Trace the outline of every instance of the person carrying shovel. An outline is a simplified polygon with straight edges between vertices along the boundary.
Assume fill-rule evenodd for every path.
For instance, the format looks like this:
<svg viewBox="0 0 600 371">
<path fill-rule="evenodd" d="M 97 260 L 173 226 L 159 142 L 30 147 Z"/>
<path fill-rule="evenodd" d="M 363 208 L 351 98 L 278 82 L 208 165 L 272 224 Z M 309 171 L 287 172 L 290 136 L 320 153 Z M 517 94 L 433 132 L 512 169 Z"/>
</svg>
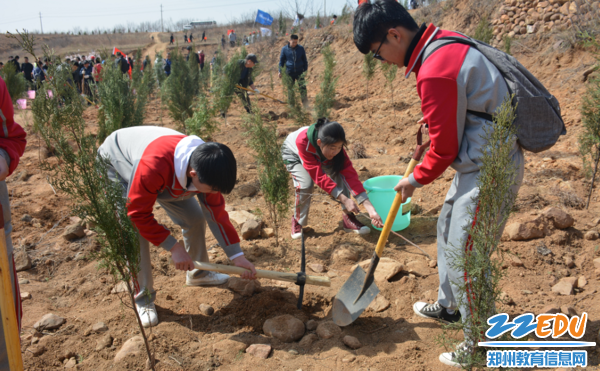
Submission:
<svg viewBox="0 0 600 371">
<path fill-rule="evenodd" d="M 370 228 L 364 225 L 354 215 L 360 211 L 358 205 L 363 204 L 367 210 L 372 223 L 375 227 L 383 227 L 383 222 L 371 203 L 345 150 L 346 139 L 343 127 L 338 123 L 322 118 L 313 125 L 301 128 L 288 135 L 282 146 L 282 156 L 288 172 L 291 174 L 296 192 L 295 201 L 295 209 L 292 219 L 291 235 L 294 240 L 301 237 L 302 227 L 307 225 L 312 194 L 315 183 L 332 197 L 341 203 L 343 214 L 342 221 L 343 229 L 348 233 L 366 234 L 370 233 Z M 357 202 L 350 198 L 351 193 Z"/>
<path fill-rule="evenodd" d="M 237 84 L 244 88 L 248 88 L 248 85 L 256 94 L 260 93 L 258 89 L 255 88 L 254 83 L 252 77 L 252 69 L 258 62 L 256 55 L 252 54 L 248 54 L 245 59 L 239 61 L 240 73 L 240 77 Z M 251 112 L 251 103 L 247 91 L 237 88 L 236 87 L 235 93 L 239 96 L 241 100 L 245 110 L 249 113 Z"/>
<path fill-rule="evenodd" d="M 439 29 L 432 24 L 419 26 L 403 6 L 395 0 L 364 1 L 358 8 L 355 14 L 353 31 L 355 44 L 361 53 L 366 54 L 372 51 L 375 58 L 398 67 L 406 67 L 406 78 L 414 71 L 416 77 L 416 87 L 421 100 L 422 118 L 420 122 L 428 125 L 431 148 L 425 155 L 422 163 L 416 166 L 413 173 L 400 181 L 394 189 L 402 194 L 402 203 L 411 197 L 415 189 L 422 187 L 434 181 L 450 166 L 455 169 L 456 173 L 441 210 L 437 226 L 437 238 L 439 281 L 438 300 L 434 303 L 416 302 L 413 307 L 415 314 L 421 317 L 452 323 L 465 318 L 479 308 L 472 308 L 470 299 L 474 293 L 465 294 L 456 283 L 468 279 L 468 273 L 457 269 L 449 260 L 449 256 L 457 252 L 466 252 L 469 248 L 469 235 L 467 227 L 476 223 L 479 190 L 477 186 L 485 143 L 482 138 L 491 127 L 491 122 L 478 113 L 492 115 L 503 102 L 509 91 L 506 82 L 499 71 L 482 53 L 468 45 L 455 43 L 431 50 L 426 48 L 429 44 L 442 37 L 465 37 L 457 33 Z M 523 152 L 515 137 L 511 138 L 513 148 L 510 154 L 517 174 L 512 191 L 516 194 L 523 179 L 524 163 Z M 438 359 L 445 364 L 461 368 L 461 355 L 471 351 L 476 344 L 466 341 L 459 345 L 455 351 L 442 353 Z M 475 211 L 475 219 L 469 215 L 469 210 Z"/>
<path fill-rule="evenodd" d="M 211 142 L 206 143 L 197 136 L 186 136 L 172 129 L 148 126 L 140 126 L 117 130 L 110 135 L 98 149 L 98 155 L 109 159 L 110 165 L 107 176 L 123 186 L 123 196 L 128 199 L 127 205 L 128 215 L 138 231 L 140 244 L 140 270 L 134 283 L 136 306 L 144 327 L 153 326 L 158 323 L 155 301 L 149 243 L 169 251 L 176 268 L 186 272 L 186 284 L 192 286 L 220 285 L 228 281 L 229 275 L 194 269 L 194 261 L 208 262 L 205 234 L 207 224 L 223 250 L 234 265 L 248 270 L 240 277 L 254 280 L 256 273 L 254 266 L 245 258 L 240 246 L 240 239 L 225 210 L 225 201 L 222 194 L 229 194 L 235 186 L 237 171 L 236 160 L 230 149 L 223 144 Z M 166 227 L 158 223 L 153 214 L 153 207 L 157 201 L 173 222 L 182 228 L 183 244 L 177 241 Z"/>
</svg>

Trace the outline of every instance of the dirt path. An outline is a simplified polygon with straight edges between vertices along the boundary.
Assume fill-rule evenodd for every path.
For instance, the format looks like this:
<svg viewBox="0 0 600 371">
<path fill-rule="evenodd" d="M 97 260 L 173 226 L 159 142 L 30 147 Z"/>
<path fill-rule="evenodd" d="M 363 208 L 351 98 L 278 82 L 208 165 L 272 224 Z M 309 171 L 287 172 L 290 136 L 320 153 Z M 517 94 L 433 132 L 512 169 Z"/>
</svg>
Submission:
<svg viewBox="0 0 600 371">
<path fill-rule="evenodd" d="M 154 32 L 150 34 L 150 38 L 154 37 L 154 44 L 153 44 L 148 47 L 144 49 L 143 54 L 145 55 L 151 52 L 153 52 L 152 58 L 154 58 L 157 53 L 159 52 L 163 52 L 163 56 L 167 48 L 168 43 L 166 42 L 162 42 L 159 37 L 160 32 Z"/>
</svg>

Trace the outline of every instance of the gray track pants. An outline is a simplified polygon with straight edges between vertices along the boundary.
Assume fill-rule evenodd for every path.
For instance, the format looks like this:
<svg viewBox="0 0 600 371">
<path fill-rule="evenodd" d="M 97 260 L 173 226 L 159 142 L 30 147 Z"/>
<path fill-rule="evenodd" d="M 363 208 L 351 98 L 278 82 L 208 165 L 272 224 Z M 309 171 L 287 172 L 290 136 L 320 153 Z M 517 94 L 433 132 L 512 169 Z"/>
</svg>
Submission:
<svg viewBox="0 0 600 371">
<path fill-rule="evenodd" d="M 176 198 L 171 198 L 167 191 L 158 196 L 157 202 L 162 207 L 173 222 L 181 227 L 182 231 L 185 249 L 194 261 L 209 262 L 206 246 L 205 233 L 206 235 L 206 221 L 201 208 L 193 194 L 186 197 Z M 133 284 L 136 292 L 136 302 L 139 304 L 147 304 L 155 301 L 156 293 L 153 286 L 153 278 L 149 242 L 138 234 L 140 245 L 140 270 L 138 273 L 137 282 Z M 127 182 L 114 171 L 114 168 L 109 168 L 109 179 L 120 182 L 124 188 L 124 197 L 127 197 L 127 192 L 128 186 Z M 198 277 L 208 273 L 204 271 L 194 270 L 186 273 Z"/>
<path fill-rule="evenodd" d="M 457 172 L 451 185 L 440 213 L 437 225 L 437 242 L 439 281 L 438 303 L 444 307 L 451 309 L 459 309 L 463 319 L 470 315 L 471 311 L 464 293 L 459 290 L 457 283 L 465 281 L 465 272 L 457 269 L 450 264 L 448 252 L 456 253 L 465 252 L 468 233 L 464 230 L 465 226 L 472 225 L 473 220 L 468 214 L 469 209 L 476 210 L 478 202 L 479 189 L 475 186 L 480 173 L 480 171 L 465 174 Z M 512 156 L 516 169 L 516 183 L 511 190 L 517 194 L 522 182 L 524 173 L 524 160 L 522 151 L 519 147 Z M 500 231 L 500 235 L 504 228 L 504 224 Z"/>
<path fill-rule="evenodd" d="M 11 215 L 8 190 L 5 181 L 0 181 L 0 203 L 2 204 L 4 221 L 4 228 L 6 237 L 6 241 L 9 265 L 9 270 L 12 274 L 11 275 L 12 291 L 17 313 L 17 319 L 20 329 L 22 313 L 20 291 L 18 285 L 18 279 L 14 268 L 13 253 L 13 248 L 11 236 L 12 228 L 11 219 Z M 0 319 L 0 371 L 9 370 L 8 356 L 6 346 L 2 321 Z"/>
<path fill-rule="evenodd" d="M 295 205 L 294 216 L 299 224 L 304 227 L 308 225 L 308 215 L 310 207 L 311 199 L 314 188 L 314 183 L 312 179 L 301 163 L 295 163 L 286 165 L 287 170 L 291 174 L 295 191 Z M 351 195 L 349 188 L 342 175 L 338 174 L 335 176 L 331 176 L 331 168 L 326 167 L 322 167 L 323 171 L 330 176 L 333 181 L 338 185 L 342 184 L 343 188 L 342 193 L 350 199 Z M 368 198 L 366 193 L 361 193 L 356 198 L 357 203 L 360 204 Z M 331 195 L 337 198 L 340 195 Z M 345 212 L 345 208 L 342 204 L 342 208 Z"/>
</svg>

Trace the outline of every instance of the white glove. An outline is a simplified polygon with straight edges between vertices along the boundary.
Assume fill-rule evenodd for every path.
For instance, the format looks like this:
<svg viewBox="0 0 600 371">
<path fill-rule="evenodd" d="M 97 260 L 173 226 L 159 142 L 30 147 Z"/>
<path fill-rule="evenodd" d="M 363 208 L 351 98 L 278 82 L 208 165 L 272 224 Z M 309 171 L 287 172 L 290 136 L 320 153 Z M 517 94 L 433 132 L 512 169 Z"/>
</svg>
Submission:
<svg viewBox="0 0 600 371">
<path fill-rule="evenodd" d="M 257 89 L 254 89 L 255 94 L 259 94 L 261 92 Z"/>
<path fill-rule="evenodd" d="M 84 78 L 87 79 L 91 76 L 88 75 L 84 75 Z"/>
</svg>

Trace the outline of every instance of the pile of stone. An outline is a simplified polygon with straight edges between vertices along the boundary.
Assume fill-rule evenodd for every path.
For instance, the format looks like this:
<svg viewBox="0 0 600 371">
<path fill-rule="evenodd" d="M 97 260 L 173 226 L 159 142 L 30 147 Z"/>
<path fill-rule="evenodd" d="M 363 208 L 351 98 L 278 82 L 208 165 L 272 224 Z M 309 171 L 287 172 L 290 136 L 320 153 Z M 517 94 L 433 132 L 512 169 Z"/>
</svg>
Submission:
<svg viewBox="0 0 600 371">
<path fill-rule="evenodd" d="M 504 5 L 500 7 L 494 16 L 491 22 L 494 29 L 494 38 L 492 42 L 493 46 L 503 45 L 505 37 L 512 38 L 523 37 L 528 34 L 557 30 L 562 31 L 572 27 L 574 23 L 579 24 L 589 21 L 600 13 L 600 1 L 589 2 L 582 0 L 571 1 L 563 0 L 546 0 L 542 1 L 536 0 L 505 0 Z"/>
</svg>

